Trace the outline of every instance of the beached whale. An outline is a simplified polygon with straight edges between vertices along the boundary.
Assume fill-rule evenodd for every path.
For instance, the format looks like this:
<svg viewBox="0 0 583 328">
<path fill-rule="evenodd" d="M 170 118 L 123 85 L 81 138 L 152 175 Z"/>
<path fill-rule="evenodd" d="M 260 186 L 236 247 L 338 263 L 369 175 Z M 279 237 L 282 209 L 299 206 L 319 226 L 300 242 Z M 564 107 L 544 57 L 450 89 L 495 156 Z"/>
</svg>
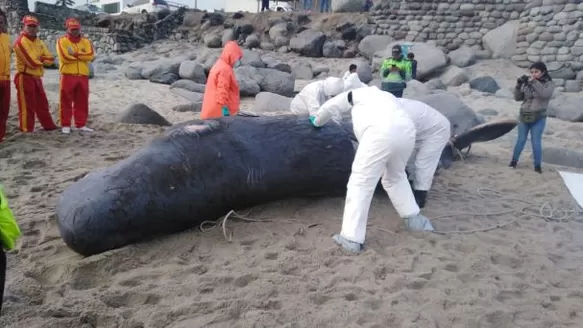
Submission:
<svg viewBox="0 0 583 328">
<path fill-rule="evenodd" d="M 342 195 L 345 191 L 357 145 L 350 121 L 331 122 L 319 129 L 314 128 L 304 116 L 284 115 L 260 117 L 226 117 L 215 120 L 186 122 L 174 126 L 133 155 L 109 167 L 90 173 L 64 190 L 57 205 L 57 220 L 61 235 L 67 245 L 76 252 L 86 256 L 103 252 L 161 235 L 179 232 L 196 226 L 204 221 L 218 218 L 228 212 L 291 197 Z M 478 130 L 470 138 L 485 140 Z M 510 131 L 514 126 L 501 125 L 498 130 Z M 467 143 L 469 137 L 462 137 L 457 139 Z"/>
</svg>

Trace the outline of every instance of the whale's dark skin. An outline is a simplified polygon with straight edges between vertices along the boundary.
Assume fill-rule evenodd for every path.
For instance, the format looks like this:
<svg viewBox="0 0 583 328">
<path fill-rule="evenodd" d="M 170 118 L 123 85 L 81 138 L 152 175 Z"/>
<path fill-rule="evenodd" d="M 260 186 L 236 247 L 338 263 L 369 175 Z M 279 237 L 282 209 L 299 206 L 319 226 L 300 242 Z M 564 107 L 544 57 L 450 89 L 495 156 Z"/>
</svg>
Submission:
<svg viewBox="0 0 583 328">
<path fill-rule="evenodd" d="M 93 255 L 158 236 L 179 232 L 194 227 L 207 220 L 213 220 L 229 212 L 291 197 L 322 196 L 336 196 L 345 194 L 357 145 L 350 120 L 339 123 L 331 121 L 322 128 L 314 128 L 306 118 L 293 115 L 258 117 L 227 117 L 206 121 L 191 121 L 175 125 L 130 157 L 111 166 L 89 174 L 66 188 L 57 204 L 57 220 L 61 235 L 68 247 L 85 256 Z M 479 133 L 474 132 L 472 138 L 482 140 Z M 468 137 L 459 139 L 468 143 Z"/>
</svg>

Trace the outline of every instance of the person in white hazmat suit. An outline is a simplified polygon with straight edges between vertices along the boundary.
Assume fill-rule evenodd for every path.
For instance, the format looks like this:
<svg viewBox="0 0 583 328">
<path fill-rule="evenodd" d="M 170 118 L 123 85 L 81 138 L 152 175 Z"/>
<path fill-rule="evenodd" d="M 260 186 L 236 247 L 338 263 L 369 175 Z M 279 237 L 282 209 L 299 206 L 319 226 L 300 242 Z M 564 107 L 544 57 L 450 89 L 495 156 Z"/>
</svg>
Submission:
<svg viewBox="0 0 583 328">
<path fill-rule="evenodd" d="M 305 86 L 292 100 L 290 106 L 291 112 L 297 115 L 312 115 L 329 99 L 344 91 L 344 83 L 341 78 L 333 77 L 326 78 L 327 79 L 312 82 Z"/>
<path fill-rule="evenodd" d="M 327 123 L 337 113 L 351 111 L 354 133 L 359 143 L 352 166 L 352 170 L 348 183 L 341 232 L 333 237 L 334 241 L 349 251 L 358 252 L 362 249 L 365 239 L 368 214 L 373 195 L 379 180 L 387 193 L 396 210 L 410 229 L 434 231 L 431 221 L 421 214 L 406 176 L 405 168 L 415 144 L 416 131 L 414 124 L 393 95 L 373 86 L 344 92 L 326 102 L 310 119 L 313 126 L 320 127 Z"/>
<path fill-rule="evenodd" d="M 407 171 L 412 182 L 413 192 L 417 203 L 420 208 L 425 208 L 427 192 L 431 189 L 433 178 L 443 150 L 451 136 L 450 131 L 450 121 L 442 114 L 432 107 L 420 101 L 404 98 L 396 98 L 415 125 L 416 133 L 415 148 L 407 166 Z"/>
<path fill-rule="evenodd" d="M 364 87 L 368 87 L 368 85 L 363 83 L 359 78 L 357 73 L 353 73 L 347 72 L 343 77 L 344 87 L 344 91 L 348 91 Z"/>
</svg>

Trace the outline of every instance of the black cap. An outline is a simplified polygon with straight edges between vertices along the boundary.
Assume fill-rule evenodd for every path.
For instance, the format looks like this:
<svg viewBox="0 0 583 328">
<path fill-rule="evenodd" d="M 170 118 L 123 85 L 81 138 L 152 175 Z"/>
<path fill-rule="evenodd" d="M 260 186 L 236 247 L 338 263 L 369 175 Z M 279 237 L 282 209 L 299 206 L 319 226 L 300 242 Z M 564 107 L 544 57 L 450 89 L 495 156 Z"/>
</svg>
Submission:
<svg viewBox="0 0 583 328">
<path fill-rule="evenodd" d="M 394 45 L 392 48 L 392 52 L 399 52 L 399 54 L 402 50 L 400 45 Z"/>
</svg>

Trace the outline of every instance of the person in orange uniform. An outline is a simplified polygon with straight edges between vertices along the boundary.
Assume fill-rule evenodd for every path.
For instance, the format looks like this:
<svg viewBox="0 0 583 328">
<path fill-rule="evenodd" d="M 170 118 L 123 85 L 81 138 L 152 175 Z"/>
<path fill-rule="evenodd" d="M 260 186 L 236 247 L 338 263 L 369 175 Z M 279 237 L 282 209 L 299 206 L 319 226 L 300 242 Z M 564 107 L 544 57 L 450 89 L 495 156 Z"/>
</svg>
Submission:
<svg viewBox="0 0 583 328">
<path fill-rule="evenodd" d="M 35 123 L 35 114 L 45 131 L 58 129 L 53 120 L 49 111 L 49 106 L 47 98 L 41 78 L 44 74 L 44 65 L 53 65 L 54 59 L 44 43 L 37 36 L 39 23 L 36 17 L 26 15 L 23 19 L 23 30 L 15 42 L 13 48 L 16 58 L 16 74 L 14 80 L 16 87 L 19 112 L 20 130 L 23 132 L 33 132 Z"/>
<path fill-rule="evenodd" d="M 239 111 L 240 99 L 240 92 L 238 83 L 235 77 L 234 68 L 240 66 L 243 54 L 241 49 L 235 41 L 228 41 L 225 45 L 221 55 L 217 61 L 210 70 L 204 94 L 200 118 L 203 119 L 211 119 L 226 116 L 236 115 Z"/>
<path fill-rule="evenodd" d="M 63 133 L 69 134 L 71 130 L 71 118 L 74 117 L 76 128 L 82 131 L 89 132 L 94 131 L 86 126 L 88 116 L 89 96 L 89 77 L 90 71 L 89 64 L 94 58 L 94 50 L 91 41 L 80 34 L 81 24 L 76 18 L 68 18 L 65 24 L 67 31 L 66 35 L 58 39 L 56 48 L 59 60 L 59 69 L 61 74 L 60 91 L 60 100 L 59 113 Z"/>
<path fill-rule="evenodd" d="M 7 120 L 9 115 L 11 94 L 10 79 L 10 59 L 11 54 L 10 37 L 6 30 L 7 19 L 5 14 L 0 8 L 0 143 L 2 142 L 5 136 Z"/>
</svg>

